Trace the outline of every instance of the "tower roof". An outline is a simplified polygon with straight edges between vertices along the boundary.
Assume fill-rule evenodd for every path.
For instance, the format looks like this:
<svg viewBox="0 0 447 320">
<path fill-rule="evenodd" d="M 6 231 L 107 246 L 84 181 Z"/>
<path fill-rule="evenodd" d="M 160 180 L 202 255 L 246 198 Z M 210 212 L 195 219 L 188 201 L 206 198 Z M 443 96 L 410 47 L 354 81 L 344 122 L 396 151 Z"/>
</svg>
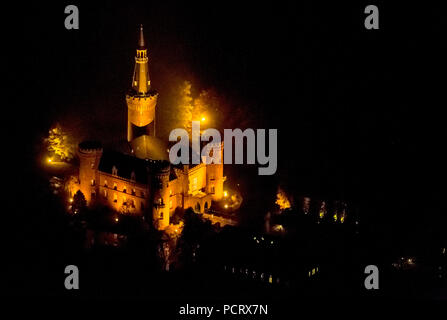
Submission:
<svg viewBox="0 0 447 320">
<path fill-rule="evenodd" d="M 143 25 L 141 23 L 140 25 L 139 32 L 139 36 L 138 45 L 139 49 L 145 49 L 145 45 L 143 29 Z"/>
</svg>

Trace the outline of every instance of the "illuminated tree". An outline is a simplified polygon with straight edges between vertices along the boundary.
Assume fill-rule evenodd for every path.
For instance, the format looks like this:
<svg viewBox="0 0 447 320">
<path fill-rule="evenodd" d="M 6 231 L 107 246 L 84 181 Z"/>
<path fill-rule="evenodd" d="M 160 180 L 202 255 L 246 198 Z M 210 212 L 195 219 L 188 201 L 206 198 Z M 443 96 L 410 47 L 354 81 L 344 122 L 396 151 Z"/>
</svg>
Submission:
<svg viewBox="0 0 447 320">
<path fill-rule="evenodd" d="M 49 136 L 45 140 L 48 146 L 47 147 L 48 151 L 52 152 L 57 155 L 63 160 L 69 161 L 73 158 L 74 154 L 74 145 L 70 141 L 69 136 L 64 132 L 59 124 L 58 124 L 49 131 Z"/>
<path fill-rule="evenodd" d="M 193 106 L 192 119 L 195 121 L 202 121 L 202 119 L 207 119 L 207 124 L 209 120 L 206 116 L 209 112 L 212 107 L 216 102 L 214 100 L 214 96 L 211 91 L 207 90 L 202 90 L 198 97 L 194 99 Z"/>
<path fill-rule="evenodd" d="M 79 190 L 78 190 L 73 197 L 72 210 L 73 213 L 81 213 L 86 209 L 87 203 L 84 194 Z"/>
<path fill-rule="evenodd" d="M 193 107 L 193 99 L 191 95 L 191 83 L 188 81 L 184 81 L 179 89 L 180 95 L 178 106 L 179 107 L 178 112 L 178 119 L 180 123 L 180 126 L 187 130 L 191 134 L 191 127 Z"/>
<path fill-rule="evenodd" d="M 207 112 L 211 109 L 211 105 L 215 104 L 214 96 L 210 91 L 206 90 L 202 90 L 197 98 L 193 98 L 192 93 L 192 85 L 189 81 L 185 81 L 179 86 L 178 109 L 176 113 L 178 117 L 179 126 L 187 130 L 190 135 L 191 133 L 191 127 L 192 121 L 201 121 L 202 127 L 206 118 L 208 125 Z"/>
<path fill-rule="evenodd" d="M 285 192 L 280 188 L 278 188 L 277 197 L 276 202 L 275 203 L 279 206 L 280 210 L 284 210 L 290 208 L 291 206 L 291 204 Z"/>
</svg>

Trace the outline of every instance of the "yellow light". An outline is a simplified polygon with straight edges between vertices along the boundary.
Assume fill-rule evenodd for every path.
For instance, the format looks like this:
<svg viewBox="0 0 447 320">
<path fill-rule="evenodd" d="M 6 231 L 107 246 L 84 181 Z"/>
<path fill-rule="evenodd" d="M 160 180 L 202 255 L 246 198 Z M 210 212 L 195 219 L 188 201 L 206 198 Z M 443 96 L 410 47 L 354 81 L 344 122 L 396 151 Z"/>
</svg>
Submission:
<svg viewBox="0 0 447 320">
<path fill-rule="evenodd" d="M 70 198 L 69 201 L 71 204 L 73 202 L 73 198 Z"/>
<path fill-rule="evenodd" d="M 228 204 L 226 204 L 223 206 L 227 209 L 228 208 Z"/>
<path fill-rule="evenodd" d="M 50 159 L 49 157 L 47 161 L 49 162 L 47 163 L 49 163 L 53 162 L 52 161 L 51 157 Z"/>
<path fill-rule="evenodd" d="M 201 120 L 203 122 L 207 119 L 204 117 L 202 117 Z"/>
<path fill-rule="evenodd" d="M 224 191 L 224 197 L 227 197 L 228 195 L 227 191 Z"/>
<path fill-rule="evenodd" d="M 118 222 L 119 220 L 119 218 L 117 216 L 115 219 L 115 222 Z"/>
</svg>

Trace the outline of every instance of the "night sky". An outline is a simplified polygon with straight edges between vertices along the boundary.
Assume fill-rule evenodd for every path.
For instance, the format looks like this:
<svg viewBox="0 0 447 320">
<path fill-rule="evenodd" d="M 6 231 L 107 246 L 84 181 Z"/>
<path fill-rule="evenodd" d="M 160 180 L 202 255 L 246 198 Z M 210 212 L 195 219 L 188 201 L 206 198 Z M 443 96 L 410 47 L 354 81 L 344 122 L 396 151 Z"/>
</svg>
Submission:
<svg viewBox="0 0 447 320">
<path fill-rule="evenodd" d="M 255 167 L 245 170 L 238 179 L 244 182 L 245 206 L 259 208 L 274 199 L 277 186 L 281 183 L 291 194 L 345 200 L 362 211 L 365 218 L 385 229 L 417 237 L 416 227 L 435 225 L 445 213 L 445 151 L 446 127 L 443 115 L 446 67 L 445 13 L 434 5 L 398 6 L 377 2 L 380 12 L 380 31 L 364 29 L 364 7 L 371 3 L 305 5 L 299 2 L 265 4 L 258 1 L 242 6 L 241 2 L 219 2 L 174 4 L 165 1 L 103 2 L 76 2 L 80 11 L 80 30 L 64 30 L 64 4 L 37 3 L 9 9 L 12 22 L 3 21 L 7 92 L 4 108 L 10 113 L 2 119 L 8 130 L 4 138 L 17 161 L 15 170 L 11 170 L 11 191 L 34 181 L 30 176 L 35 172 L 35 157 L 41 150 L 40 141 L 53 123 L 60 122 L 82 138 L 104 139 L 125 134 L 126 122 L 125 92 L 129 87 L 133 69 L 138 24 L 144 24 L 150 59 L 150 73 L 153 86 L 160 92 L 159 111 L 170 102 L 170 95 L 180 82 L 191 80 L 194 90 L 213 89 L 225 98 L 225 108 L 242 108 L 236 119 L 253 128 L 278 128 L 278 173 L 272 177 L 258 177 Z M 8 205 L 8 210 L 19 214 L 20 210 Z"/>
</svg>

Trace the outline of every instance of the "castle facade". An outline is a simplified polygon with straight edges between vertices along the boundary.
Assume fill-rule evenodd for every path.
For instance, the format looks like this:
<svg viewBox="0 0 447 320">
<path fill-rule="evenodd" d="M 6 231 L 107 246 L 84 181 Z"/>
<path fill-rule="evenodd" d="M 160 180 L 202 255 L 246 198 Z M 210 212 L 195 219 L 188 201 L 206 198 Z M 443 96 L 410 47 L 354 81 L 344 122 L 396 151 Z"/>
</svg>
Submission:
<svg viewBox="0 0 447 320">
<path fill-rule="evenodd" d="M 104 150 L 100 142 L 85 141 L 79 144 L 78 155 L 80 162 L 78 180 L 69 191 L 73 194 L 80 190 L 84 195 L 89 206 L 99 203 L 105 204 L 119 213 L 146 217 L 150 213 L 155 228 L 162 230 L 169 226 L 171 217 L 177 208 L 185 209 L 191 207 L 197 212 L 204 213 L 210 208 L 213 202 L 220 201 L 223 197 L 223 184 L 225 180 L 223 173 L 223 164 L 172 165 L 168 160 L 168 149 L 163 141 L 156 137 L 155 127 L 158 92 L 152 88 L 149 73 L 149 62 L 142 25 L 139 32 L 139 39 L 135 59 L 135 66 L 130 91 L 126 94 L 127 112 L 127 141 L 129 152 Z M 223 160 L 223 143 L 219 147 Z"/>
</svg>

